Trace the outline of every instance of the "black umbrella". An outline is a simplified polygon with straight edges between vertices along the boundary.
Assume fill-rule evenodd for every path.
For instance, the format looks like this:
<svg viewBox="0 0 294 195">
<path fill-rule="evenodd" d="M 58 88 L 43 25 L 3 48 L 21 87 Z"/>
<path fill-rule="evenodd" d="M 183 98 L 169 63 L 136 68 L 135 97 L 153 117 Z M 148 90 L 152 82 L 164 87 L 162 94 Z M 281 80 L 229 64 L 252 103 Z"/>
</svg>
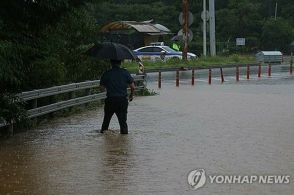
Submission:
<svg viewBox="0 0 294 195">
<path fill-rule="evenodd" d="M 118 43 L 108 42 L 103 42 L 105 43 L 96 44 L 85 53 L 91 56 L 103 59 L 121 60 L 126 59 L 136 59 L 136 57 L 132 51 L 127 47 L 123 45 Z"/>
</svg>

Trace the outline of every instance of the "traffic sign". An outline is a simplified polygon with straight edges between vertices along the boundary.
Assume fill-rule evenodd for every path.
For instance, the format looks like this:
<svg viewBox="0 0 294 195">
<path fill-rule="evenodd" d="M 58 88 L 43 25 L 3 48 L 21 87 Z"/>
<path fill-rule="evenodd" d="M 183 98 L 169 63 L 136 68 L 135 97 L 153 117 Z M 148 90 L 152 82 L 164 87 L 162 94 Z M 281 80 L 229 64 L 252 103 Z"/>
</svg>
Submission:
<svg viewBox="0 0 294 195">
<path fill-rule="evenodd" d="M 244 46 L 245 44 L 245 38 L 236 38 L 236 45 L 239 46 Z"/>
<path fill-rule="evenodd" d="M 191 42 L 193 38 L 193 33 L 189 28 L 188 35 L 188 41 Z M 184 37 L 183 36 L 183 30 L 181 30 L 183 29 L 179 30 L 177 35 L 180 36 Z M 182 38 L 182 40 L 183 40 L 183 39 Z"/>
<path fill-rule="evenodd" d="M 189 10 L 188 15 L 188 23 L 189 27 L 193 22 L 194 20 L 194 16 L 193 15 Z M 179 21 L 180 25 L 183 25 L 184 22 L 183 13 L 182 11 L 179 15 Z"/>
<path fill-rule="evenodd" d="M 201 19 L 204 20 L 204 17 L 205 15 L 205 20 L 208 21 L 209 19 L 209 12 L 207 9 L 205 13 L 207 14 L 204 15 L 204 12 L 203 10 L 201 13 Z"/>
</svg>

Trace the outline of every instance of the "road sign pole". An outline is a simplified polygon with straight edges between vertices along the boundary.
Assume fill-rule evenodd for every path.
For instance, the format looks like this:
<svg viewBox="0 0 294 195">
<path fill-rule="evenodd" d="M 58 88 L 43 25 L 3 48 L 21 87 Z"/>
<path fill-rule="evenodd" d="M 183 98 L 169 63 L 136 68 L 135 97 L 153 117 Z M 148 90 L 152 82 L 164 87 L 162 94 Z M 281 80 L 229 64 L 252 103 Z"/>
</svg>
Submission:
<svg viewBox="0 0 294 195">
<path fill-rule="evenodd" d="M 206 40 L 206 0 L 203 0 L 203 55 L 205 56 L 207 55 Z"/>
<path fill-rule="evenodd" d="M 183 60 L 187 60 L 188 44 L 188 33 L 189 29 L 188 28 L 188 0 L 182 0 L 183 17 L 183 34 L 184 46 L 183 50 L 182 55 Z"/>
<path fill-rule="evenodd" d="M 216 51 L 215 34 L 215 5 L 214 7 L 215 3 L 215 0 L 209 0 L 209 11 L 210 19 L 209 17 L 210 29 L 210 54 L 211 56 L 215 56 L 216 55 Z"/>
</svg>

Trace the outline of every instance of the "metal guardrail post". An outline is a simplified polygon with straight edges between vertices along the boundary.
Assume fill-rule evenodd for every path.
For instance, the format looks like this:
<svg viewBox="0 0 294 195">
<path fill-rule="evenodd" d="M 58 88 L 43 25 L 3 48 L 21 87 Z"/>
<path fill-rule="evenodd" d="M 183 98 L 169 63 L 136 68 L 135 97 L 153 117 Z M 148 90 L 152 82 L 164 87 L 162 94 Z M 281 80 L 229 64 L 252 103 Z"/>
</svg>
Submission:
<svg viewBox="0 0 294 195">
<path fill-rule="evenodd" d="M 144 95 L 146 91 L 146 75 L 143 75 L 142 78 L 143 79 L 142 84 L 143 86 L 142 91 L 142 95 Z"/>
<path fill-rule="evenodd" d="M 146 86 L 145 85 L 145 75 L 141 74 L 136 76 L 139 78 L 134 78 L 135 84 L 135 85 L 138 90 L 136 90 L 134 91 L 139 91 L 140 94 L 143 94 L 145 90 Z"/>
</svg>

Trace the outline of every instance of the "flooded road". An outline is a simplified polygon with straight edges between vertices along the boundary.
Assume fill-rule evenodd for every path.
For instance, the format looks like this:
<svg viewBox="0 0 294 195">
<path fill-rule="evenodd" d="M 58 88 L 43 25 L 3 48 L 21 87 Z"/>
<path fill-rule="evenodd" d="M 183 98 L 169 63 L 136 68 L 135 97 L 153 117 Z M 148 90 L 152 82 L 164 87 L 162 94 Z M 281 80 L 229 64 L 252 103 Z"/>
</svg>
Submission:
<svg viewBox="0 0 294 195">
<path fill-rule="evenodd" d="M 269 79 L 235 82 L 228 82 L 222 85 L 197 84 L 193 87 L 188 85 L 189 80 L 183 80 L 180 87 L 176 88 L 172 80 L 167 79 L 161 90 L 156 89 L 157 83 L 149 78 L 148 87 L 157 91 L 159 95 L 147 97 L 138 97 L 130 103 L 128 119 L 130 135 L 120 135 L 117 119 L 114 117 L 110 126 L 111 130 L 102 135 L 97 132 L 100 128 L 103 114 L 102 107 L 87 111 L 67 117 L 55 119 L 45 122 L 36 128 L 27 132 L 18 134 L 7 140 L 1 140 L 0 147 L 0 194 L 124 194 L 257 194 L 269 194 L 292 195 L 294 190 L 293 178 L 294 174 L 294 103 L 294 78 L 284 76 L 277 79 L 273 78 Z M 232 175 L 291 175 L 291 184 L 211 184 L 207 182 L 205 186 L 197 190 L 193 190 L 187 181 L 187 176 L 190 171 L 199 168 L 204 168 L 207 174 Z"/>
</svg>

